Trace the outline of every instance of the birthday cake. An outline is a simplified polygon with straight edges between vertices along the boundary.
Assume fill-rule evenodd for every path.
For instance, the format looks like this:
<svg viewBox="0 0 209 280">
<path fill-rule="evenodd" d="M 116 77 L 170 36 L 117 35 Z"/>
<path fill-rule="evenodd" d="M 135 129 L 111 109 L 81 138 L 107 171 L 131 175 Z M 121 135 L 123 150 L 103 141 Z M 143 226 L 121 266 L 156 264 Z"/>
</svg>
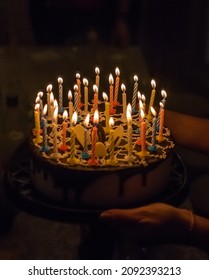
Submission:
<svg viewBox="0 0 209 280">
<path fill-rule="evenodd" d="M 66 206 L 81 209 L 103 209 L 113 207 L 131 207 L 151 200 L 164 191 L 169 181 L 174 144 L 168 128 L 164 127 L 164 109 L 166 92 L 162 90 L 162 99 L 158 113 L 153 109 L 155 94 L 155 83 L 152 79 L 152 88 L 149 107 L 146 103 L 145 99 L 138 90 L 138 77 L 134 76 L 133 96 L 130 102 L 127 97 L 125 85 L 121 85 L 117 68 L 115 83 L 112 75 L 109 76 L 108 94 L 102 92 L 99 86 L 99 73 L 96 72 L 96 80 L 93 86 L 93 97 L 89 88 L 87 79 L 83 79 L 83 86 L 79 74 L 76 75 L 76 83 L 73 94 L 69 90 L 68 95 L 69 103 L 63 106 L 63 95 L 62 78 L 58 79 L 57 102 L 52 90 L 52 85 L 48 85 L 46 96 L 41 92 L 37 95 L 34 112 L 35 126 L 31 133 L 29 144 L 31 152 L 31 178 L 34 190 L 47 199 Z"/>
</svg>

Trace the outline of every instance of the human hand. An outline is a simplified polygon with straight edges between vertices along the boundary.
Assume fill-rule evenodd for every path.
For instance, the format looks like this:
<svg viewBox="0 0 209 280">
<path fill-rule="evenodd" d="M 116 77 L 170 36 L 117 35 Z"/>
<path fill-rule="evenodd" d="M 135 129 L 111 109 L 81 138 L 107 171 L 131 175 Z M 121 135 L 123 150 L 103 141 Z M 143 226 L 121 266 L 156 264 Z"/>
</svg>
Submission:
<svg viewBox="0 0 209 280">
<path fill-rule="evenodd" d="M 116 233 L 121 234 L 128 235 L 132 238 L 140 240 L 164 240 L 172 240 L 181 239 L 185 237 L 188 233 L 191 219 L 190 211 L 184 209 L 180 209 L 170 205 L 162 203 L 154 203 L 149 205 L 131 209 L 114 209 L 105 211 L 101 213 L 101 217 L 102 221 L 107 222 L 113 228 Z"/>
</svg>

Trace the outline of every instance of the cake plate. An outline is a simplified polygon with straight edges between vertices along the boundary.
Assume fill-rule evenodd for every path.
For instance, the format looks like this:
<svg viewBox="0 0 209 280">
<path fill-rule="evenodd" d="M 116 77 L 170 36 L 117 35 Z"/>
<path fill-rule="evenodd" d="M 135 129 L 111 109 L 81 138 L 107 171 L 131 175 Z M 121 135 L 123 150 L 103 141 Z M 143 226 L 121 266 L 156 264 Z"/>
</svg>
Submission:
<svg viewBox="0 0 209 280">
<path fill-rule="evenodd" d="M 47 199 L 40 194 L 34 191 L 30 177 L 30 153 L 26 139 L 15 151 L 12 156 L 5 171 L 4 178 L 4 182 L 6 193 L 16 206 L 20 209 L 40 217 L 50 219 L 67 222 L 85 223 L 89 223 L 98 221 L 100 213 L 105 209 L 95 209 L 77 208 L 66 206 Z M 174 153 L 171 176 L 168 185 L 163 192 L 153 199 L 142 203 L 146 204 L 154 202 L 163 202 L 175 205 L 176 206 L 180 205 L 186 198 L 189 192 L 189 186 L 187 178 L 187 174 L 185 166 L 180 156 L 176 153 Z M 135 207 L 140 206 L 143 204 L 139 203 L 129 207 Z"/>
</svg>

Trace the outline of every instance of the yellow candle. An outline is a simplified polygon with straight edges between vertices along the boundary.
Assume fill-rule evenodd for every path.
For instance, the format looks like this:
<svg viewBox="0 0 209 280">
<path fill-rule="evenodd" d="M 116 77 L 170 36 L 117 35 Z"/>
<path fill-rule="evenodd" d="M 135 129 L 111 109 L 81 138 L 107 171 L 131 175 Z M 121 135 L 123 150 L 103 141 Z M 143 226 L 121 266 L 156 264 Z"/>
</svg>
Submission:
<svg viewBox="0 0 209 280">
<path fill-rule="evenodd" d="M 78 116 L 77 117 L 77 113 L 76 110 L 73 114 L 72 119 L 72 126 L 70 130 L 70 148 L 69 157 L 67 161 L 74 164 L 79 162 L 79 161 L 75 156 L 75 140 L 76 138 L 74 126 L 76 125 Z"/>
<path fill-rule="evenodd" d="M 109 138 L 109 160 L 107 160 L 107 164 L 110 165 L 115 165 L 117 162 L 114 156 L 114 129 L 113 131 L 114 122 L 113 117 L 110 117 L 109 122 L 110 131 Z"/>
<path fill-rule="evenodd" d="M 85 77 L 83 80 L 84 88 L 84 111 L 86 115 L 88 112 L 88 81 Z"/>
<path fill-rule="evenodd" d="M 113 105 L 114 105 L 113 102 L 114 101 L 113 98 L 113 88 L 114 82 L 112 74 L 110 74 L 109 77 L 109 88 L 110 102 L 110 114 L 114 114 L 114 110 Z"/>
<path fill-rule="evenodd" d="M 53 117 L 54 111 L 54 96 L 52 92 L 50 94 L 50 115 L 51 113 L 50 119 L 54 118 Z"/>
<path fill-rule="evenodd" d="M 59 108 L 62 109 L 63 105 L 63 84 L 62 86 L 63 82 L 63 80 L 60 76 L 58 79 L 59 89 Z"/>
<path fill-rule="evenodd" d="M 98 163 L 97 159 L 95 157 L 95 152 L 97 137 L 97 130 L 98 132 L 97 126 L 99 118 L 99 114 L 97 109 L 94 113 L 94 118 L 93 123 L 94 121 L 94 126 L 92 130 L 92 142 L 91 153 L 91 157 L 88 161 L 88 164 L 91 165 L 97 165 Z"/>
<path fill-rule="evenodd" d="M 139 152 L 139 154 L 141 157 L 145 157 L 149 154 L 147 150 L 146 149 L 146 126 L 145 115 L 143 110 L 141 110 L 141 120 L 140 131 L 141 147 L 141 152 Z"/>
<path fill-rule="evenodd" d="M 41 105 L 37 104 L 36 103 L 34 112 L 35 128 L 35 133 L 36 137 L 35 139 L 35 143 L 37 143 L 37 144 L 42 142 L 42 139 L 40 135 L 40 111 L 39 113 L 40 106 Z"/>
<path fill-rule="evenodd" d="M 153 107 L 154 103 L 155 96 L 156 90 L 155 91 L 156 85 L 155 80 L 151 80 L 152 91 L 151 94 L 149 106 L 148 114 L 147 118 L 149 122 L 152 118 L 151 107 Z"/>
<path fill-rule="evenodd" d="M 126 160 L 131 161 L 133 160 L 132 149 L 133 149 L 132 146 L 132 118 L 131 114 L 132 112 L 131 104 L 130 103 L 127 105 L 127 109 L 126 112 L 128 125 L 127 132 L 127 146 L 128 154 L 126 158 Z"/>
<path fill-rule="evenodd" d="M 120 79 L 120 71 L 118 67 L 117 66 L 115 70 L 116 78 L 115 87 L 114 102 L 114 106 L 118 106 L 119 105 L 118 98 L 119 85 Z"/>
<path fill-rule="evenodd" d="M 60 147 L 61 152 L 62 151 L 66 151 L 68 147 L 66 144 L 66 135 L 67 123 L 66 119 L 67 121 L 68 115 L 67 110 L 64 110 L 63 115 L 62 131 L 62 137 L 63 135 L 62 144 Z"/>
<path fill-rule="evenodd" d="M 105 131 L 107 133 L 109 133 L 109 127 L 110 111 L 110 105 L 108 101 L 108 97 L 106 93 L 104 91 L 103 94 L 103 98 L 105 101 L 105 118 L 106 122 Z"/>
<path fill-rule="evenodd" d="M 98 108 L 98 87 L 95 85 L 93 85 L 94 96 L 93 107 L 93 114 Z"/>
<path fill-rule="evenodd" d="M 161 105 L 160 112 L 160 118 L 159 131 L 159 135 L 157 137 L 158 142 L 162 142 L 164 139 L 163 134 L 164 118 L 165 113 L 164 106 L 162 102 L 160 102 L 160 107 Z"/>
</svg>

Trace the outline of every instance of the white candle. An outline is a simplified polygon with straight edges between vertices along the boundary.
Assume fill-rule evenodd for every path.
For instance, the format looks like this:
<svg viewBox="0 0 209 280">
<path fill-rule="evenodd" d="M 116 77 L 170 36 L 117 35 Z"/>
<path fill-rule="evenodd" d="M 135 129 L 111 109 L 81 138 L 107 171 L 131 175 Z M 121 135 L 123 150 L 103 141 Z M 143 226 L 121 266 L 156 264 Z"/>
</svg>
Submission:
<svg viewBox="0 0 209 280">
<path fill-rule="evenodd" d="M 43 145 L 41 150 L 45 152 L 46 152 L 50 149 L 49 148 L 47 145 L 47 121 L 45 117 L 45 116 L 47 112 L 47 105 L 46 103 L 43 109 L 42 123 L 43 125 Z"/>
<path fill-rule="evenodd" d="M 50 95 L 52 90 L 52 86 L 50 83 L 47 87 L 47 100 L 48 114 L 48 118 L 50 121 L 52 117 L 51 112 L 51 108 Z"/>
<path fill-rule="evenodd" d="M 97 66 L 95 69 L 96 78 L 95 79 L 95 83 L 98 88 L 98 93 L 99 95 L 99 91 L 100 79 L 100 70 Z"/>
<path fill-rule="evenodd" d="M 63 105 L 63 84 L 62 86 L 63 82 L 63 80 L 60 76 L 58 79 L 59 89 L 59 109 L 62 109 Z"/>
<path fill-rule="evenodd" d="M 138 76 L 136 75 L 134 76 L 134 80 L 135 84 L 134 82 L 134 87 L 132 99 L 132 110 L 134 111 L 136 108 L 135 109 L 136 105 L 136 101 L 138 89 Z"/>
<path fill-rule="evenodd" d="M 151 147 L 152 147 L 151 149 L 155 150 L 156 146 L 155 148 L 156 140 L 156 125 L 157 123 L 156 112 L 152 106 L 151 108 L 151 112 L 153 116 L 153 120 L 152 131 L 152 136 Z"/>
<path fill-rule="evenodd" d="M 93 85 L 94 96 L 93 105 L 93 115 L 94 113 L 98 108 L 98 87 L 95 85 Z"/>
<path fill-rule="evenodd" d="M 152 118 L 151 109 L 152 106 L 153 108 L 155 96 L 156 90 L 155 91 L 156 85 L 155 79 L 154 81 L 152 78 L 151 82 L 152 90 L 150 100 L 148 114 L 147 118 L 149 122 Z"/>
<path fill-rule="evenodd" d="M 108 101 L 108 97 L 106 93 L 104 91 L 103 94 L 103 98 L 105 101 L 105 118 L 106 122 L 105 131 L 107 133 L 109 133 L 109 127 L 110 111 L 110 105 Z"/>
<path fill-rule="evenodd" d="M 126 119 L 127 121 L 126 116 L 126 109 L 127 105 L 126 92 L 126 88 L 124 84 L 121 85 L 122 94 L 122 98 L 123 112 L 122 119 L 125 123 Z"/>
</svg>

